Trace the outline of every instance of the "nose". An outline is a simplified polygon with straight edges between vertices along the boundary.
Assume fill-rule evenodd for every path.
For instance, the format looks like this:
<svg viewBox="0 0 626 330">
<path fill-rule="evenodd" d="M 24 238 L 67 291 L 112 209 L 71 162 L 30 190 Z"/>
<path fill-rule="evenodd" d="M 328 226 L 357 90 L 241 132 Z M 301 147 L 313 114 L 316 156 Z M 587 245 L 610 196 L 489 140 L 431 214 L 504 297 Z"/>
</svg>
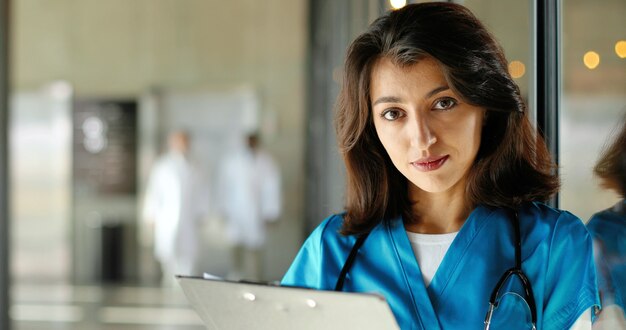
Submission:
<svg viewBox="0 0 626 330">
<path fill-rule="evenodd" d="M 414 120 L 414 125 L 411 125 L 411 146 L 417 148 L 421 150 L 426 150 L 436 143 L 437 139 L 429 123 L 427 118 L 423 116 L 417 116 Z"/>
</svg>

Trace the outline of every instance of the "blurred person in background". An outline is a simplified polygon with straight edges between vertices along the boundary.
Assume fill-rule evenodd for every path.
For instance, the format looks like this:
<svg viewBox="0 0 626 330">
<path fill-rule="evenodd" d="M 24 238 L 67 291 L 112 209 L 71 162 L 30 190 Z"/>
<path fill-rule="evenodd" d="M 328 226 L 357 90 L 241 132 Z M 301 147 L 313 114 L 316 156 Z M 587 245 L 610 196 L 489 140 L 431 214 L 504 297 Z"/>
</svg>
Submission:
<svg viewBox="0 0 626 330">
<path fill-rule="evenodd" d="M 189 135 L 184 131 L 174 131 L 168 135 L 168 151 L 157 160 L 150 174 L 146 190 L 143 211 L 143 219 L 154 228 L 154 253 L 161 266 L 163 285 L 170 285 L 174 283 L 174 274 L 188 275 L 194 274 L 200 245 L 200 228 L 201 220 L 208 210 L 208 203 L 207 189 L 203 186 L 201 174 L 189 159 L 190 141 Z"/>
<path fill-rule="evenodd" d="M 587 225 L 594 239 L 594 251 L 602 309 L 596 321 L 593 325 L 593 329 L 626 329 L 626 318 L 624 306 L 626 298 L 626 203 L 625 199 L 626 193 L 626 113 L 622 119 L 620 130 L 612 143 L 604 150 L 594 168 L 594 174 L 600 178 L 602 187 L 616 192 L 622 199 L 612 207 L 597 213 L 593 215 Z"/>
<path fill-rule="evenodd" d="M 281 195 L 280 172 L 271 156 L 260 147 L 259 135 L 255 132 L 247 135 L 244 147 L 236 149 L 225 157 L 221 163 L 218 171 L 216 199 L 219 214 L 226 223 L 227 238 L 232 246 L 232 268 L 228 278 L 235 279 L 260 280 L 263 275 L 263 247 L 266 241 L 267 223 L 275 221 L 279 217 L 281 210 Z"/>
</svg>

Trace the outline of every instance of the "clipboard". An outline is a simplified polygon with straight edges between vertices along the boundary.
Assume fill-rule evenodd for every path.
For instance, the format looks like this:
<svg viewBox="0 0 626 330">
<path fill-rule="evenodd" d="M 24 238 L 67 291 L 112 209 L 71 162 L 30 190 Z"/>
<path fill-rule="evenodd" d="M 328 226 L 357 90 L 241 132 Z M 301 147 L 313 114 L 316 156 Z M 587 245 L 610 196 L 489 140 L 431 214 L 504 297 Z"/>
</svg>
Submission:
<svg viewBox="0 0 626 330">
<path fill-rule="evenodd" d="M 341 330 L 350 329 L 373 330 L 400 329 L 391 310 L 384 297 L 375 294 L 328 291 L 294 287 L 272 285 L 250 282 L 239 282 L 217 279 L 210 279 L 177 275 L 176 277 L 187 298 L 209 330 L 235 330 L 239 329 L 278 330 L 296 329 L 309 330 L 318 329 Z"/>
</svg>

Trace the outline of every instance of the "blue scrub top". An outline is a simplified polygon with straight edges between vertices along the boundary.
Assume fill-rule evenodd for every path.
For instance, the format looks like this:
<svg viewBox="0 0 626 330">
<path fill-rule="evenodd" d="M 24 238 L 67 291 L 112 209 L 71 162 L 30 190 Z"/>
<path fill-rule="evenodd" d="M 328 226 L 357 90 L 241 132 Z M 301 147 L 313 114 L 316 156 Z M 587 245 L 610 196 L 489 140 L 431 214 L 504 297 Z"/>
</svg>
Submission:
<svg viewBox="0 0 626 330">
<path fill-rule="evenodd" d="M 616 304 L 624 311 L 624 304 L 626 301 L 626 201 L 621 201 L 612 208 L 600 212 L 593 215 L 587 225 L 595 243 L 596 253 L 595 258 L 598 271 L 598 282 L 602 299 L 602 305 L 605 306 Z"/>
<path fill-rule="evenodd" d="M 346 278 L 343 291 L 379 293 L 385 297 L 402 329 L 482 329 L 491 292 L 502 274 L 514 265 L 514 225 L 503 210 L 479 206 L 469 216 L 450 247 L 429 286 L 425 285 L 401 218 L 383 221 L 375 227 L 359 251 L 355 261 Z M 540 203 L 530 203 L 519 210 L 522 236 L 522 268 L 532 284 L 536 302 L 538 329 L 568 329 L 584 311 L 599 303 L 593 259 L 591 237 L 583 223 L 571 213 L 553 209 Z M 357 238 L 338 234 L 344 218 L 340 215 L 335 215 L 326 219 L 307 239 L 282 281 L 282 285 L 296 286 L 327 290 L 333 290 L 340 272 Z"/>
</svg>

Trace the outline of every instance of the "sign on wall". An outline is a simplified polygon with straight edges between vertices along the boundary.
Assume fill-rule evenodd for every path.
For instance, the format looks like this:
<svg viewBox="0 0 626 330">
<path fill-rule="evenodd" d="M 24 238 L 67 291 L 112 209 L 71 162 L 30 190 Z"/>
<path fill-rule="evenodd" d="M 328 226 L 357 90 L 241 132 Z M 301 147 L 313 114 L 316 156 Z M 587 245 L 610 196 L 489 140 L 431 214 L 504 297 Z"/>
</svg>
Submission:
<svg viewBox="0 0 626 330">
<path fill-rule="evenodd" d="M 73 114 L 73 172 L 74 193 L 80 195 L 134 195 L 137 191 L 137 137 L 137 102 L 132 100 L 81 100 L 75 102 Z"/>
</svg>

